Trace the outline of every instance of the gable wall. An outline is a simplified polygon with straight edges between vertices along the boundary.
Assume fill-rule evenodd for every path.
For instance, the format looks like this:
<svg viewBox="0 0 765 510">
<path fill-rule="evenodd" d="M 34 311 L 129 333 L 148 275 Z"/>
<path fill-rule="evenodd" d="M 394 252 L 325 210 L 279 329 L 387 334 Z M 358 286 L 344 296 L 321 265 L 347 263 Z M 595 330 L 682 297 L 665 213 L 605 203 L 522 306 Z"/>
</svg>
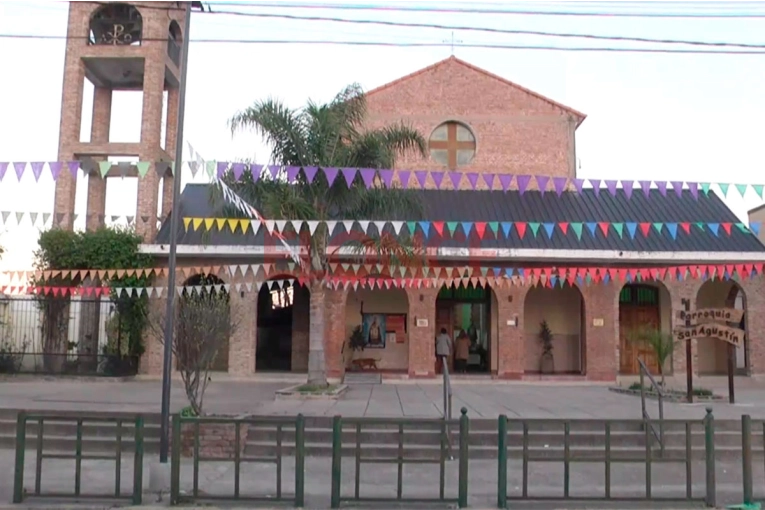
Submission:
<svg viewBox="0 0 765 510">
<path fill-rule="evenodd" d="M 557 106 L 483 73 L 474 70 L 455 61 L 450 60 L 438 66 L 413 77 L 371 93 L 368 98 L 369 127 L 378 127 L 400 121 L 413 125 L 427 139 L 438 125 L 449 120 L 461 121 L 472 129 L 477 141 L 477 152 L 471 164 L 458 168 L 463 172 L 484 172 L 574 177 L 574 152 L 573 132 L 576 120 Z M 443 166 L 433 160 L 410 156 L 398 159 L 397 167 L 401 169 L 422 170 L 444 170 Z M 463 179 L 461 188 L 469 187 L 467 180 Z M 430 187 L 436 187 L 429 178 Z"/>
</svg>

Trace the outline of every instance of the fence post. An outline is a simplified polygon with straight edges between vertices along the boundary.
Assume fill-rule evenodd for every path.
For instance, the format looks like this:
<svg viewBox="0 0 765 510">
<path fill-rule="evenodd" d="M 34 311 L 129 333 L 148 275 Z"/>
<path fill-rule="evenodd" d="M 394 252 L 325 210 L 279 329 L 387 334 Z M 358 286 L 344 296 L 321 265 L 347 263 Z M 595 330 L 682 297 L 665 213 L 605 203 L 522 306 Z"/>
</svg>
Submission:
<svg viewBox="0 0 765 510">
<path fill-rule="evenodd" d="M 341 416 L 334 416 L 332 428 L 332 461 L 331 484 L 331 508 L 340 508 L 341 477 L 342 440 L 342 420 Z"/>
<path fill-rule="evenodd" d="M 502 509 L 507 508 L 507 428 L 508 424 L 506 415 L 499 415 L 498 420 L 498 490 L 497 507 Z"/>
<path fill-rule="evenodd" d="M 706 469 L 706 495 L 705 502 L 708 507 L 716 507 L 716 466 L 714 436 L 714 417 L 712 413 L 712 407 L 706 408 L 706 415 L 704 419 L 705 433 L 705 447 Z"/>
<path fill-rule="evenodd" d="M 17 414 L 15 457 L 14 487 L 13 496 L 13 503 L 17 504 L 22 502 L 24 493 L 24 472 L 26 441 L 26 413 L 22 411 Z"/>
<path fill-rule="evenodd" d="M 134 444 L 135 449 L 133 470 L 134 474 L 133 481 L 133 486 L 132 505 L 142 505 L 143 479 L 143 468 L 144 446 L 144 419 L 142 415 L 138 415 L 135 419 Z"/>
<path fill-rule="evenodd" d="M 468 447 L 469 443 L 468 439 L 469 429 L 469 419 L 467 415 L 467 408 L 462 407 L 459 426 L 460 433 L 459 442 L 459 459 L 458 504 L 459 508 L 467 508 L 468 504 L 468 479 L 469 451 Z"/>
<path fill-rule="evenodd" d="M 304 436 L 305 428 L 305 419 L 303 414 L 298 414 L 296 421 L 296 435 L 295 444 L 296 448 L 295 471 L 295 506 L 299 508 L 304 506 L 304 484 L 305 462 L 305 440 Z"/>
<path fill-rule="evenodd" d="M 179 413 L 172 416 L 171 459 L 170 503 L 172 505 L 178 504 L 180 497 L 180 473 L 181 451 L 181 417 Z"/>
<path fill-rule="evenodd" d="M 751 432 L 751 415 L 742 415 L 742 469 L 743 487 L 744 505 L 751 505 L 753 502 L 753 474 L 752 455 Z"/>
</svg>

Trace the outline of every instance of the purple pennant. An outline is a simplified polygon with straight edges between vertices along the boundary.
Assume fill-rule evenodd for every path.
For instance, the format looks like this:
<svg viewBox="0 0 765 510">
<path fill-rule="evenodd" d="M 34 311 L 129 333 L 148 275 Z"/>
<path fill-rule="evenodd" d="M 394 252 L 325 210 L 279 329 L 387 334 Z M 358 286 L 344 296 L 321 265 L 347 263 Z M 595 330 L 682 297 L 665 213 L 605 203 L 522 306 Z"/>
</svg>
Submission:
<svg viewBox="0 0 765 510">
<path fill-rule="evenodd" d="M 36 182 L 39 182 L 39 179 L 43 170 L 44 162 L 31 162 L 30 165 Z"/>
<path fill-rule="evenodd" d="M 601 184 L 601 180 L 597 179 L 591 179 L 590 181 L 592 185 L 594 190 L 595 196 L 599 196 L 600 188 Z"/>
<path fill-rule="evenodd" d="M 671 183 L 676 195 L 680 198 L 682 198 L 682 193 L 683 183 L 682 181 L 680 182 L 674 181 Z"/>
<path fill-rule="evenodd" d="M 250 165 L 250 170 L 253 181 L 254 182 L 258 182 L 262 175 L 262 173 L 264 166 L 262 165 L 256 164 L 252 164 L 254 165 Z"/>
<path fill-rule="evenodd" d="M 342 173 L 344 177 L 349 188 L 352 186 L 354 179 L 356 175 L 356 169 L 354 168 L 343 168 Z"/>
<path fill-rule="evenodd" d="M 466 174 L 471 187 L 471 189 L 475 190 L 477 185 L 478 177 L 478 173 L 474 172 L 469 172 Z"/>
<path fill-rule="evenodd" d="M 9 163 L 7 162 L 0 162 L 0 179 L 1 181 L 4 177 L 8 167 Z"/>
<path fill-rule="evenodd" d="M 409 184 L 409 180 L 411 175 L 411 171 L 407 171 L 406 170 L 402 171 L 399 171 L 399 178 L 401 182 L 402 187 L 406 189 L 408 188 Z"/>
<path fill-rule="evenodd" d="M 687 185 L 688 183 L 689 190 L 695 201 L 696 200 L 698 199 L 698 183 L 692 182 L 688 182 Z"/>
<path fill-rule="evenodd" d="M 301 167 L 295 166 L 287 166 L 286 169 L 286 173 L 288 182 L 294 182 L 297 178 L 299 174 L 300 168 Z"/>
<path fill-rule="evenodd" d="M 440 190 L 445 174 L 444 172 L 431 172 L 431 176 L 436 184 L 436 188 Z"/>
<path fill-rule="evenodd" d="M 634 186 L 634 181 L 630 180 L 626 180 L 628 181 L 622 181 L 622 187 L 624 191 L 624 192 L 628 199 L 631 199 L 632 194 Z"/>
<path fill-rule="evenodd" d="M 386 187 L 386 188 L 390 188 L 392 184 L 393 175 L 393 171 L 392 170 L 382 169 L 384 170 L 379 170 L 380 175 Z"/>
<path fill-rule="evenodd" d="M 274 179 L 275 180 L 279 173 L 281 167 L 278 165 L 268 165 L 268 170 L 273 180 Z"/>
<path fill-rule="evenodd" d="M 51 173 L 52 177 L 54 181 L 57 180 L 62 168 L 62 162 L 54 161 L 56 162 L 50 162 L 48 163 Z M 2 178 L 0 175 L 0 179 Z"/>
<path fill-rule="evenodd" d="M 330 168 L 324 168 L 323 170 L 327 179 L 329 187 L 330 186 L 332 186 L 337 176 L 338 172 L 338 168 L 332 167 L 328 167 Z"/>
<path fill-rule="evenodd" d="M 535 177 L 537 184 L 538 188 L 543 196 L 545 192 L 550 179 L 550 177 L 537 175 Z"/>
<path fill-rule="evenodd" d="M 606 185 L 609 192 L 612 196 L 615 196 L 616 194 L 617 185 L 617 181 L 615 180 L 605 180 Z"/>
<path fill-rule="evenodd" d="M 17 178 L 20 181 L 24 172 L 26 168 L 27 163 L 25 162 L 14 162 L 13 165 Z"/>
<path fill-rule="evenodd" d="M 448 172 L 449 174 L 450 179 L 455 190 L 459 189 L 462 174 L 463 173 L 459 172 L 454 171 L 456 172 Z"/>
<path fill-rule="evenodd" d="M 233 163 L 232 166 L 232 171 L 234 176 L 237 181 L 240 180 L 244 172 L 245 167 L 245 163 Z"/>
<path fill-rule="evenodd" d="M 77 179 L 79 168 L 80 170 L 80 162 L 78 161 L 68 161 L 67 164 L 70 173 L 75 180 Z"/>
<path fill-rule="evenodd" d="M 666 197 L 667 187 L 667 182 L 663 181 L 656 181 L 656 184 L 658 189 L 662 196 Z"/>
<path fill-rule="evenodd" d="M 373 186 L 376 171 L 372 168 L 363 168 L 358 170 L 361 176 L 367 190 Z"/>
<path fill-rule="evenodd" d="M 218 162 L 217 165 L 217 177 L 221 179 L 224 175 L 228 167 L 228 162 Z"/>
<path fill-rule="evenodd" d="M 512 173 L 508 175 L 506 174 L 500 174 L 499 177 L 500 182 L 502 189 L 506 192 L 510 187 L 512 183 L 513 177 Z"/>
<path fill-rule="evenodd" d="M 425 187 L 426 182 L 428 173 L 427 171 L 414 171 L 416 179 L 419 184 L 421 189 L 424 189 Z"/>
<path fill-rule="evenodd" d="M 492 190 L 493 188 L 495 174 L 493 173 L 484 173 L 482 176 L 484 181 L 486 184 L 489 190 Z"/>
<path fill-rule="evenodd" d="M 577 191 L 577 193 L 581 194 L 582 192 L 583 187 L 584 183 L 584 179 L 575 178 L 573 181 L 574 186 Z"/>
<path fill-rule="evenodd" d="M 568 181 L 567 177 L 553 177 L 553 183 L 555 191 L 558 197 L 560 197 Z"/>
<path fill-rule="evenodd" d="M 531 179 L 531 175 L 518 175 L 516 179 L 519 191 L 522 196 L 524 194 L 529 184 Z"/>
<path fill-rule="evenodd" d="M 306 177 L 308 184 L 312 183 L 317 173 L 318 169 L 318 167 L 313 166 L 309 166 L 307 167 L 303 167 L 303 170 Z"/>
<path fill-rule="evenodd" d="M 651 181 L 642 180 L 638 182 L 640 186 L 643 191 L 644 195 L 648 198 L 650 197 L 650 193 Z"/>
</svg>

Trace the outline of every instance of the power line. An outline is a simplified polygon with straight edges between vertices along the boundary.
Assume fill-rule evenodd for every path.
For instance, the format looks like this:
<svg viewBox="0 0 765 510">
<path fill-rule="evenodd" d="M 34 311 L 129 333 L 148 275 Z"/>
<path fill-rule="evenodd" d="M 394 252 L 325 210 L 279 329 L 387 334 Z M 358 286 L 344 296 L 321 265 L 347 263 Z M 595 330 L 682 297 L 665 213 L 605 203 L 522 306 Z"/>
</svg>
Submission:
<svg viewBox="0 0 765 510">
<path fill-rule="evenodd" d="M 765 55 L 765 47 L 761 50 L 717 50 L 649 48 L 590 47 L 586 46 L 574 47 L 539 45 L 521 45 L 477 43 L 461 43 L 454 46 L 458 48 L 496 49 L 515 50 L 538 50 L 572 52 L 646 53 L 665 54 L 748 55 Z M 302 44 L 344 46 L 389 47 L 418 48 L 451 47 L 451 43 L 401 42 L 348 40 L 291 40 L 269 39 L 192 39 L 190 43 L 201 44 L 249 44 L 272 45 L 298 45 Z M 62 35 L 4 34 L 0 34 L 0 39 L 53 40 L 80 39 L 89 39 L 86 37 L 70 37 Z M 166 38 L 146 38 L 142 41 L 166 41 Z"/>
</svg>

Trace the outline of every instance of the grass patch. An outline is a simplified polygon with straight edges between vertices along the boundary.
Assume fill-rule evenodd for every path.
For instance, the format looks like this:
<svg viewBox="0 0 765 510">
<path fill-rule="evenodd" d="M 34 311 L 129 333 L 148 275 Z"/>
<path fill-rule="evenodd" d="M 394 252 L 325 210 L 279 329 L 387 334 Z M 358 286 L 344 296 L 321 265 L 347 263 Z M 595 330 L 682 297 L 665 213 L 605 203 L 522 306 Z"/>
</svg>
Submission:
<svg viewBox="0 0 765 510">
<path fill-rule="evenodd" d="M 693 388 L 693 395 L 701 397 L 713 397 L 714 395 L 713 391 L 705 388 Z M 673 395 L 684 396 L 688 393 L 683 390 L 679 390 L 666 388 L 662 391 L 666 395 Z M 627 389 L 634 391 L 641 391 L 641 386 L 639 382 L 633 382 Z M 654 393 L 653 387 L 649 386 L 645 386 L 644 390 L 648 393 Z"/>
<path fill-rule="evenodd" d="M 305 384 L 295 388 L 294 391 L 301 393 L 321 394 L 322 393 L 331 393 L 335 391 L 338 387 L 338 385 L 331 385 L 323 386 L 317 385 Z"/>
</svg>

